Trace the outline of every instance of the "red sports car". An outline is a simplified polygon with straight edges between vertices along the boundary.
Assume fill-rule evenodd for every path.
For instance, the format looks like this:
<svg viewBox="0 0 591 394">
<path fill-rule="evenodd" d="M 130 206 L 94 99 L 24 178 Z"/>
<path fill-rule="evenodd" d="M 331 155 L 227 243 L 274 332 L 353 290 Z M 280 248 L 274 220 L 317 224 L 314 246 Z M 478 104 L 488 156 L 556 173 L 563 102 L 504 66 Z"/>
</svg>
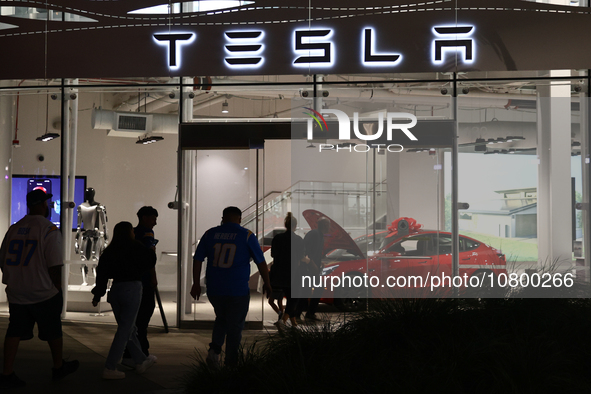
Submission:
<svg viewBox="0 0 591 394">
<path fill-rule="evenodd" d="M 341 226 L 317 210 L 306 210 L 302 214 L 312 229 L 316 229 L 319 218 L 326 217 L 330 222 L 329 232 L 325 236 L 323 268 L 321 279 L 324 292 L 320 302 L 333 303 L 342 310 L 356 310 L 364 308 L 368 298 L 437 297 L 449 295 L 453 286 L 461 291 L 466 291 L 489 288 L 491 283 L 496 286 L 496 276 L 506 272 L 506 258 L 500 251 L 477 240 L 460 234 L 459 278 L 452 279 L 452 233 L 424 229 L 412 218 L 401 218 L 395 221 L 385 230 L 363 236 L 353 240 Z"/>
</svg>

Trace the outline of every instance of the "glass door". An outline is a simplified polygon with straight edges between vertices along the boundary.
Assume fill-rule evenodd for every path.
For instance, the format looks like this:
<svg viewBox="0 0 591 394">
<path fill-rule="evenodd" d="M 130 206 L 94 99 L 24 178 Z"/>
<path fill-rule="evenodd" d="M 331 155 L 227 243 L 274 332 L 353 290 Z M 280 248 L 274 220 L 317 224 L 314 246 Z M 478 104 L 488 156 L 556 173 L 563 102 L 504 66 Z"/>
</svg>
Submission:
<svg viewBox="0 0 591 394">
<path fill-rule="evenodd" d="M 206 262 L 203 264 L 200 279 L 202 293 L 198 300 L 194 300 L 189 294 L 193 281 L 193 261 L 192 257 L 201 238 L 208 229 L 220 225 L 224 208 L 231 206 L 238 207 L 243 213 L 243 221 L 241 225 L 256 234 L 260 244 L 264 245 L 263 240 L 265 224 L 262 212 L 264 201 L 264 149 L 257 145 L 257 149 L 230 149 L 186 150 L 182 152 L 182 199 L 180 208 L 182 217 L 181 271 L 181 302 L 180 327 L 208 328 L 212 326 L 215 316 L 213 308 L 208 300 L 205 278 Z M 260 290 L 258 268 L 251 262 L 249 287 L 251 292 L 250 308 L 246 321 L 246 329 L 262 328 L 263 316 L 263 298 Z M 271 261 L 266 252 L 266 262 Z"/>
</svg>

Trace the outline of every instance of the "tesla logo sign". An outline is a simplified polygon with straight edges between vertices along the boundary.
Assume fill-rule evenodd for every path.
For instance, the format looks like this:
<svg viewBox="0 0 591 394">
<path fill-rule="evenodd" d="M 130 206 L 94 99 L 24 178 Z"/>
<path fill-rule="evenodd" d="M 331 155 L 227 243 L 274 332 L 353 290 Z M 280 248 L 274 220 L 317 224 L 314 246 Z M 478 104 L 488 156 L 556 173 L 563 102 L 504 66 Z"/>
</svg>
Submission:
<svg viewBox="0 0 591 394">
<path fill-rule="evenodd" d="M 324 29 L 322 30 L 297 30 L 294 32 L 295 38 L 295 42 L 294 40 L 296 54 L 303 53 L 310 54 L 307 56 L 300 56 L 294 60 L 294 66 L 299 67 L 309 67 L 311 63 L 317 66 L 323 66 L 328 67 L 333 65 L 334 56 L 333 51 L 334 44 L 330 41 L 325 41 L 332 37 L 333 33 L 333 29 Z"/>
<path fill-rule="evenodd" d="M 167 46 L 168 50 L 168 64 L 170 69 L 173 70 L 180 68 L 181 60 L 181 51 L 180 49 L 181 45 L 186 45 L 192 43 L 195 39 L 195 34 L 191 33 L 181 33 L 169 34 L 154 34 L 153 37 L 156 42 L 160 45 Z"/>
<path fill-rule="evenodd" d="M 402 57 L 400 54 L 390 53 L 392 54 L 380 54 L 374 53 L 376 44 L 374 38 L 374 29 L 368 28 L 364 30 L 362 41 L 362 50 L 363 56 L 362 63 L 366 66 L 382 66 L 389 65 L 393 66 L 397 64 L 401 61 Z"/>
<path fill-rule="evenodd" d="M 295 29 L 292 34 L 292 55 L 291 66 L 299 68 L 333 68 L 338 55 L 335 41 L 336 31 L 331 28 L 318 28 L 316 29 Z M 265 62 L 265 56 L 275 58 L 279 55 L 273 51 L 286 51 L 282 48 L 267 49 L 264 42 L 265 30 L 233 30 L 222 33 L 226 42 L 221 45 L 225 53 L 223 59 L 226 66 L 233 69 L 249 69 L 261 67 Z M 475 59 L 475 44 L 471 36 L 476 28 L 470 25 L 460 26 L 436 26 L 432 28 L 431 48 L 432 65 L 443 65 L 447 56 L 460 54 L 460 62 L 473 63 Z M 364 67 L 395 67 L 403 61 L 403 54 L 384 50 L 384 47 L 395 47 L 395 43 L 378 41 L 379 33 L 373 27 L 361 28 L 358 44 L 359 60 Z M 196 40 L 196 33 L 191 32 L 153 33 L 153 38 L 156 43 L 167 47 L 167 64 L 170 70 L 180 69 L 182 47 L 187 47 Z M 382 34 L 382 39 L 390 37 L 386 34 Z M 347 52 L 352 48 L 346 48 Z"/>
<path fill-rule="evenodd" d="M 225 59 L 226 64 L 233 68 L 249 68 L 247 67 L 258 68 L 263 64 L 263 57 L 259 55 L 264 51 L 264 46 L 261 42 L 264 36 L 263 31 L 234 31 L 230 32 L 225 32 L 225 35 L 230 44 L 225 45 L 225 50 L 228 55 Z"/>
<path fill-rule="evenodd" d="M 472 63 L 474 59 L 473 40 L 469 36 L 473 33 L 474 27 L 472 26 L 453 26 L 449 27 L 442 26 L 438 27 L 434 27 L 433 30 L 438 39 L 433 41 L 433 60 L 435 64 L 441 64 L 444 60 L 443 58 L 445 53 L 458 50 L 463 54 L 463 59 L 464 63 Z"/>
</svg>

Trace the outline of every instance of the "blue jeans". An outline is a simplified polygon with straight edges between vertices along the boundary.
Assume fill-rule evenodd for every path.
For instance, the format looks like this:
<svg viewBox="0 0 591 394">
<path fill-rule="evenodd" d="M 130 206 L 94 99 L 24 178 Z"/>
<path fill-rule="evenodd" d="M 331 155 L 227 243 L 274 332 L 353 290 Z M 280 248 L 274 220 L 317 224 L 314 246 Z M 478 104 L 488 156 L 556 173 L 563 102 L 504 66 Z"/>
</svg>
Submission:
<svg viewBox="0 0 591 394">
<path fill-rule="evenodd" d="M 133 361 L 137 364 L 143 363 L 147 357 L 142 351 L 137 336 L 137 331 L 135 323 L 142 295 L 142 285 L 140 281 L 132 281 L 128 282 L 121 282 L 113 284 L 109 292 L 108 301 L 111 305 L 115 317 L 118 325 L 106 362 L 106 368 L 114 371 L 122 356 L 126 346 L 129 350 Z"/>
<path fill-rule="evenodd" d="M 225 364 L 232 366 L 237 365 L 239 348 L 246 317 L 249 309 L 250 295 L 240 296 L 218 296 L 210 295 L 208 297 L 214 309 L 216 317 L 212 334 L 212 340 L 210 346 L 218 355 L 221 351 L 225 340 L 227 340 L 226 345 L 226 353 Z"/>
</svg>

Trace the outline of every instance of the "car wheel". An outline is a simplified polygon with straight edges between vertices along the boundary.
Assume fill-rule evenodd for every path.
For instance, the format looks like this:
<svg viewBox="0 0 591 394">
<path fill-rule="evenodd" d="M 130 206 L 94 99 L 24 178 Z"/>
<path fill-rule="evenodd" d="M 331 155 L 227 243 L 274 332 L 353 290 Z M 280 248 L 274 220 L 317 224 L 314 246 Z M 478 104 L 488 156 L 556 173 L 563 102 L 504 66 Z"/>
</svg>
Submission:
<svg viewBox="0 0 591 394">
<path fill-rule="evenodd" d="M 371 290 L 364 287 L 358 287 L 352 286 L 350 287 L 343 287 L 336 290 L 334 302 L 335 306 L 340 310 L 344 312 L 355 312 L 367 310 L 368 300 L 371 296 Z M 345 275 L 352 278 L 361 275 L 353 274 Z"/>
</svg>

